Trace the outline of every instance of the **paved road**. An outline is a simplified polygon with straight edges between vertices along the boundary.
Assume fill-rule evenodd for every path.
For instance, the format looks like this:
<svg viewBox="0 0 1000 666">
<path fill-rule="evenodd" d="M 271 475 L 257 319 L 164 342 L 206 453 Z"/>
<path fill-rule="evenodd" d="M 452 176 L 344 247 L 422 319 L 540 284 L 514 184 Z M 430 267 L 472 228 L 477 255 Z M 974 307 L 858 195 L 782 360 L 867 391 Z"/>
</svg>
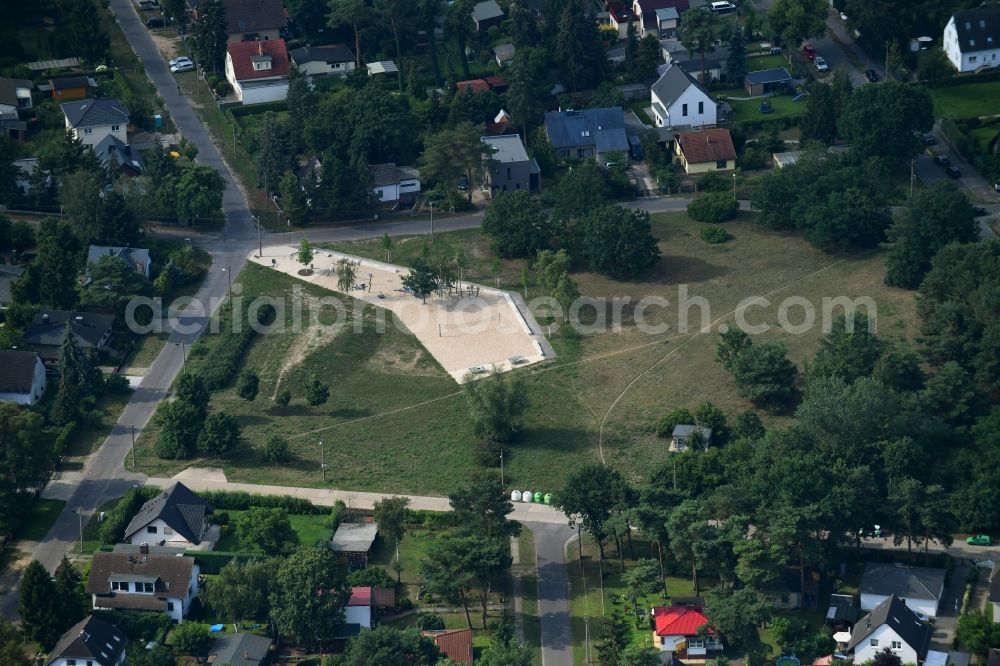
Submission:
<svg viewBox="0 0 1000 666">
<path fill-rule="evenodd" d="M 567 542 L 576 534 L 566 523 L 558 524 L 524 523 L 534 533 L 537 564 L 539 609 L 543 666 L 573 666 L 573 651 L 570 623 L 570 588 L 565 555 Z"/>
</svg>

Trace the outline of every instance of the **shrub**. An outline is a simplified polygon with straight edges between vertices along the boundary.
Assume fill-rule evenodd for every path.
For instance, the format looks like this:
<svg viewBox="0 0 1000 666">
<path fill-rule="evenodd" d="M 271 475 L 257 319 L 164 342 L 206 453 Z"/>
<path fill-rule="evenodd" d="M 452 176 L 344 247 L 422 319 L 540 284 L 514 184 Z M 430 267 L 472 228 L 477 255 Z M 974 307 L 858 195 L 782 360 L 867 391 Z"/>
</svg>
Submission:
<svg viewBox="0 0 1000 666">
<path fill-rule="evenodd" d="M 383 569 L 372 567 L 355 571 L 348 575 L 346 583 L 350 586 L 365 586 L 389 588 L 395 587 L 395 582 L 388 572 Z"/>
<path fill-rule="evenodd" d="M 198 450 L 207 454 L 219 454 L 230 450 L 235 447 L 241 437 L 241 431 L 237 420 L 230 415 L 220 412 L 209 414 L 205 421 L 197 441 Z"/>
<path fill-rule="evenodd" d="M 126 611 L 104 610 L 96 610 L 91 614 L 114 625 L 132 640 L 146 642 L 151 641 L 162 642 L 169 630 L 177 625 L 166 613 L 139 613 Z"/>
<path fill-rule="evenodd" d="M 229 524 L 230 518 L 228 512 L 223 511 L 221 512 L 213 513 L 212 517 L 212 521 L 216 524 L 221 526 Z"/>
<path fill-rule="evenodd" d="M 105 381 L 105 388 L 108 393 L 121 395 L 129 393 L 132 389 L 127 376 L 119 373 L 115 373 L 108 376 Z"/>
<path fill-rule="evenodd" d="M 265 442 L 264 451 L 264 456 L 268 461 L 277 463 L 287 460 L 289 456 L 289 446 L 286 440 L 276 435 L 270 435 Z"/>
<path fill-rule="evenodd" d="M 254 338 L 255 332 L 252 326 L 246 324 L 239 333 L 229 332 L 220 336 L 220 340 L 213 351 L 208 357 L 200 372 L 206 388 L 210 390 L 217 390 L 223 388 L 229 381 L 236 369 L 247 347 Z M 260 325 L 266 326 L 273 322 L 276 312 L 273 306 L 266 305 L 258 310 L 257 320 Z"/>
<path fill-rule="evenodd" d="M 711 172 L 703 175 L 696 180 L 697 191 L 702 192 L 722 192 L 730 190 L 731 184 L 726 177 L 718 173 Z"/>
<path fill-rule="evenodd" d="M 120 542 L 124 536 L 124 532 L 132 518 L 144 503 L 156 497 L 161 491 L 154 487 L 134 487 L 129 489 L 113 508 L 105 513 L 105 516 L 100 528 L 100 535 L 102 542 L 112 544 Z"/>
<path fill-rule="evenodd" d="M 64 450 L 69 439 L 73 434 L 77 425 L 76 421 L 70 421 L 64 425 L 58 436 L 56 438 L 54 444 L 54 452 L 56 456 L 61 455 Z"/>
<path fill-rule="evenodd" d="M 286 389 L 281 391 L 275 396 L 274 400 L 277 405 L 283 407 L 287 406 L 291 400 L 291 393 Z"/>
<path fill-rule="evenodd" d="M 221 80 L 214 86 L 213 86 L 216 93 L 221 96 L 225 96 L 229 94 L 231 90 L 230 84 L 225 80 Z"/>
<path fill-rule="evenodd" d="M 656 434 L 660 437 L 671 437 L 675 426 L 681 424 L 694 424 L 694 418 L 690 411 L 686 408 L 679 408 L 670 412 L 658 421 L 656 428 Z"/>
<path fill-rule="evenodd" d="M 305 499 L 286 495 L 262 495 L 250 493 L 243 491 L 200 491 L 199 496 L 210 504 L 217 510 L 244 511 L 253 507 L 284 508 L 289 514 L 308 515 L 319 515 L 326 514 L 328 510 L 326 507 L 317 506 Z"/>
<path fill-rule="evenodd" d="M 738 209 L 738 203 L 728 192 L 724 193 L 719 192 L 705 195 L 692 200 L 688 206 L 688 215 L 696 221 L 710 223 L 721 223 L 733 217 Z"/>
<path fill-rule="evenodd" d="M 730 237 L 729 233 L 724 229 L 720 227 L 704 227 L 700 229 L 699 236 L 706 242 L 712 244 L 718 244 L 727 241 Z"/>
<path fill-rule="evenodd" d="M 317 378 L 313 378 L 310 382 L 308 382 L 305 388 L 307 404 L 314 407 L 326 403 L 329 397 L 329 388 Z"/>
<path fill-rule="evenodd" d="M 208 627 L 202 624 L 194 622 L 184 622 L 177 626 L 170 634 L 170 642 L 175 649 L 185 654 L 198 656 L 204 653 L 212 642 L 213 639 Z"/>
<path fill-rule="evenodd" d="M 441 617 L 432 613 L 419 613 L 416 620 L 417 628 L 423 631 L 432 631 L 445 629 L 445 625 Z"/>
</svg>

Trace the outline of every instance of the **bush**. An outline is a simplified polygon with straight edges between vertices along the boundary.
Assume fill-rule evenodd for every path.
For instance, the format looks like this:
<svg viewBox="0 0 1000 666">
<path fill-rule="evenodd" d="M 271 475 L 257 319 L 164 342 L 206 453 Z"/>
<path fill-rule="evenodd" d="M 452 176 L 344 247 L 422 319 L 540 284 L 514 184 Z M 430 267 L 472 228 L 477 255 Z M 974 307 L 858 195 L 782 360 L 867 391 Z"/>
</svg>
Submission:
<svg viewBox="0 0 1000 666">
<path fill-rule="evenodd" d="M 167 615 L 163 613 L 140 613 L 124 611 L 104 610 L 94 610 L 93 615 L 114 625 L 133 641 L 147 642 L 149 641 L 162 642 L 170 629 L 177 624 Z"/>
<path fill-rule="evenodd" d="M 714 172 L 709 172 L 699 177 L 696 182 L 697 192 L 723 192 L 728 191 L 731 187 L 730 178 L 727 178 L 721 174 Z"/>
<path fill-rule="evenodd" d="M 265 442 L 264 451 L 264 456 L 268 461 L 276 463 L 287 460 L 289 456 L 289 446 L 286 440 L 276 435 L 270 435 Z"/>
<path fill-rule="evenodd" d="M 702 227 L 699 234 L 702 239 L 708 243 L 713 244 L 718 244 L 727 241 L 730 237 L 729 233 L 724 228 L 718 227 Z"/>
<path fill-rule="evenodd" d="M 216 513 L 212 513 L 212 522 L 220 526 L 229 525 L 230 517 L 228 513 L 224 511 Z"/>
<path fill-rule="evenodd" d="M 221 80 L 214 86 L 213 86 L 216 93 L 221 96 L 225 96 L 229 94 L 231 90 L 230 84 L 225 80 Z"/>
<path fill-rule="evenodd" d="M 116 373 L 108 376 L 105 381 L 105 388 L 108 393 L 121 395 L 129 393 L 132 389 L 128 379 L 124 374 Z"/>
<path fill-rule="evenodd" d="M 420 613 L 417 615 L 416 622 L 417 628 L 423 631 L 432 631 L 445 629 L 445 625 L 441 617 L 432 613 Z"/>
<path fill-rule="evenodd" d="M 230 415 L 220 412 L 211 413 L 206 419 L 197 441 L 198 450 L 203 453 L 214 455 L 224 453 L 235 447 L 241 437 L 241 431 L 237 420 Z"/>
<path fill-rule="evenodd" d="M 128 524 L 144 503 L 154 498 L 162 491 L 154 487 L 134 487 L 129 489 L 113 508 L 105 513 L 105 517 L 100 527 L 100 536 L 103 543 L 115 544 L 120 542 L 125 537 L 124 532 Z"/>
<path fill-rule="evenodd" d="M 489 439 L 483 439 L 476 442 L 475 455 L 477 464 L 483 467 L 490 468 L 494 468 L 499 466 L 499 458 L 502 448 L 502 444 Z"/>
<path fill-rule="evenodd" d="M 721 223 L 733 217 L 738 209 L 738 202 L 728 193 L 719 192 L 701 196 L 691 201 L 688 206 L 688 215 L 696 221 L 710 223 Z"/>
<path fill-rule="evenodd" d="M 390 576 L 386 570 L 374 567 L 370 567 L 355 571 L 348 575 L 346 583 L 350 586 L 365 586 L 391 588 L 395 588 L 395 580 Z"/>
<path fill-rule="evenodd" d="M 179 624 L 170 634 L 170 643 L 177 650 L 185 654 L 197 656 L 201 655 L 206 651 L 213 640 L 211 633 L 206 625 L 190 621 Z"/>
<path fill-rule="evenodd" d="M 201 574 L 210 575 L 218 575 L 225 566 L 234 561 L 243 562 L 259 559 L 261 559 L 257 556 L 238 554 L 230 552 L 200 551 L 189 551 L 187 554 L 194 557 L 199 565 Z"/>
<path fill-rule="evenodd" d="M 72 437 L 77 425 L 77 421 L 70 421 L 64 425 L 58 436 L 56 438 L 54 444 L 54 453 L 57 457 L 64 452 L 69 438 Z"/>
<path fill-rule="evenodd" d="M 305 499 L 286 495 L 262 495 L 250 493 L 243 491 L 201 491 L 198 495 L 218 510 L 244 511 L 254 507 L 277 508 L 284 508 L 289 514 L 306 515 L 322 515 L 328 512 L 328 508 L 315 505 Z"/>
<path fill-rule="evenodd" d="M 281 391 L 275 396 L 274 400 L 277 405 L 282 407 L 286 407 L 290 403 L 291 399 L 291 394 L 289 390 L 286 389 Z"/>
<path fill-rule="evenodd" d="M 681 424 L 694 424 L 694 418 L 690 411 L 686 408 L 679 408 L 670 412 L 658 421 L 656 425 L 656 435 L 664 438 L 671 437 L 675 426 Z"/>
</svg>

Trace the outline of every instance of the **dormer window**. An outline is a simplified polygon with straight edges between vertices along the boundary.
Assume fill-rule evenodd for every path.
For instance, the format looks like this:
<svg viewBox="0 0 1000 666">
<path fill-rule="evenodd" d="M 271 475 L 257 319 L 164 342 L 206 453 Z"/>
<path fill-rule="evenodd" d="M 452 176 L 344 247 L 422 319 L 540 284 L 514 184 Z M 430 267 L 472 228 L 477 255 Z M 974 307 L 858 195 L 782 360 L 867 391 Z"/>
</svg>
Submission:
<svg viewBox="0 0 1000 666">
<path fill-rule="evenodd" d="M 974 47 L 975 45 L 975 41 L 974 39 L 970 39 L 969 42 L 970 47 Z"/>
<path fill-rule="evenodd" d="M 250 57 L 256 71 L 261 71 L 270 70 L 272 67 L 272 60 L 271 55 L 257 55 Z"/>
</svg>

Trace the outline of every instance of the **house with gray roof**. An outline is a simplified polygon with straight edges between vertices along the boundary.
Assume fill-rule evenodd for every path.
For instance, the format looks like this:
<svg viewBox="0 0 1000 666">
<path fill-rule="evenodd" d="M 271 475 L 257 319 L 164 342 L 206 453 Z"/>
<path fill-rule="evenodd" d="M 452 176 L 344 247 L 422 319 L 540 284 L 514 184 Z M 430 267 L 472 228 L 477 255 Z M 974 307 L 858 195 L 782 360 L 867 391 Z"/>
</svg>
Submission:
<svg viewBox="0 0 1000 666">
<path fill-rule="evenodd" d="M 249 633 L 236 633 L 234 634 L 223 634 L 216 638 L 208 653 L 208 661 L 212 664 L 235 666 L 261 666 L 268 663 L 270 649 L 273 642 L 270 638 Z"/>
<path fill-rule="evenodd" d="M 493 52 L 498 66 L 503 67 L 510 65 L 513 62 L 516 50 L 514 45 L 511 43 L 505 43 L 494 47 Z"/>
<path fill-rule="evenodd" d="M 373 547 L 378 534 L 378 527 L 376 523 L 344 523 L 338 526 L 331 540 L 330 545 L 332 551 L 343 559 L 353 564 L 367 565 L 369 555 Z"/>
<path fill-rule="evenodd" d="M 712 429 L 702 426 L 686 424 L 679 424 L 674 427 L 669 450 L 673 452 L 680 452 L 687 451 L 691 447 L 693 438 L 700 438 L 701 442 L 700 446 L 706 448 L 711 444 Z"/>
<path fill-rule="evenodd" d="M 0 402 L 31 406 L 37 403 L 43 397 L 46 387 L 46 378 L 45 367 L 37 353 L 31 351 L 13 350 L 1 350 L 0 355 Z"/>
<path fill-rule="evenodd" d="M 493 26 L 499 27 L 504 17 L 504 12 L 500 7 L 496 0 L 485 0 L 484 2 L 480 2 L 474 6 L 471 13 L 471 17 L 479 33 L 487 30 Z"/>
<path fill-rule="evenodd" d="M 58 363 L 62 344 L 67 331 L 74 335 L 80 348 L 84 350 L 100 351 L 107 350 L 112 334 L 114 319 L 112 315 L 88 312 L 44 309 L 36 313 L 23 336 L 24 349 L 38 353 L 45 365 L 54 365 Z"/>
<path fill-rule="evenodd" d="M 651 87 L 650 96 L 654 120 L 657 127 L 678 128 L 713 126 L 717 123 L 717 104 L 705 89 L 685 70 L 677 64 L 671 64 Z"/>
<path fill-rule="evenodd" d="M 114 136 L 124 144 L 128 145 L 127 130 L 129 115 L 128 109 L 117 99 L 90 99 L 81 101 L 62 103 L 60 107 L 64 115 L 66 128 L 85 145 L 96 146 L 109 134 Z"/>
<path fill-rule="evenodd" d="M 490 188 L 491 196 L 504 192 L 526 191 L 534 192 L 540 189 L 540 170 L 536 161 L 529 157 L 519 135 L 510 134 L 508 135 L 485 136 L 480 139 L 492 149 L 490 162 L 485 174 L 485 179 Z"/>
<path fill-rule="evenodd" d="M 66 631 L 49 653 L 45 666 L 122 666 L 125 662 L 128 637 L 114 625 L 102 619 L 92 616 L 88 616 Z"/>
<path fill-rule="evenodd" d="M 292 61 L 298 70 L 309 76 L 325 76 L 329 75 L 344 76 L 356 69 L 356 58 L 350 48 L 343 44 L 334 44 L 322 46 L 306 46 L 291 50 L 289 53 Z"/>
<path fill-rule="evenodd" d="M 211 504 L 199 497 L 182 483 L 178 482 L 144 504 L 130 522 L 124 533 L 126 541 L 134 545 L 148 545 L 191 548 L 201 545 L 207 534 L 209 527 L 207 516 L 212 510 Z"/>
<path fill-rule="evenodd" d="M 550 111 L 545 114 L 545 128 L 546 134 L 558 158 L 596 159 L 600 162 L 605 154 L 614 151 L 628 152 L 628 140 L 625 128 L 623 108 L 619 107 L 607 107 L 594 109 Z"/>
<path fill-rule="evenodd" d="M 32 107 L 32 95 L 33 83 L 29 80 L 0 77 L 0 113 L 11 112 L 16 112 L 20 109 L 27 109 Z"/>
<path fill-rule="evenodd" d="M 399 166 L 394 163 L 374 165 L 370 167 L 373 179 L 373 189 L 380 202 L 394 204 L 400 202 L 412 202 L 421 189 L 420 173 L 417 168 L 406 166 Z"/>
<path fill-rule="evenodd" d="M 144 248 L 122 247 L 91 245 L 88 249 L 87 262 L 88 270 L 91 265 L 98 263 L 104 257 L 108 256 L 120 258 L 141 274 L 148 279 L 151 274 L 151 258 L 149 250 Z"/>
<path fill-rule="evenodd" d="M 139 152 L 123 142 L 112 134 L 108 134 L 105 138 L 92 148 L 102 166 L 106 169 L 115 167 L 128 176 L 136 177 L 142 174 L 143 168 L 143 162 Z"/>
<path fill-rule="evenodd" d="M 926 623 L 897 596 L 891 594 L 855 624 L 845 651 L 857 665 L 868 663 L 874 660 L 876 654 L 887 649 L 900 658 L 902 664 L 913 664 L 922 663 L 928 652 L 932 631 L 930 626 Z"/>
<path fill-rule="evenodd" d="M 935 617 L 945 590 L 944 584 L 945 570 L 922 567 L 913 567 L 895 563 L 886 564 L 876 563 L 867 563 L 859 587 L 862 610 L 872 610 L 891 596 L 899 598 L 915 613 L 928 617 Z"/>
</svg>

